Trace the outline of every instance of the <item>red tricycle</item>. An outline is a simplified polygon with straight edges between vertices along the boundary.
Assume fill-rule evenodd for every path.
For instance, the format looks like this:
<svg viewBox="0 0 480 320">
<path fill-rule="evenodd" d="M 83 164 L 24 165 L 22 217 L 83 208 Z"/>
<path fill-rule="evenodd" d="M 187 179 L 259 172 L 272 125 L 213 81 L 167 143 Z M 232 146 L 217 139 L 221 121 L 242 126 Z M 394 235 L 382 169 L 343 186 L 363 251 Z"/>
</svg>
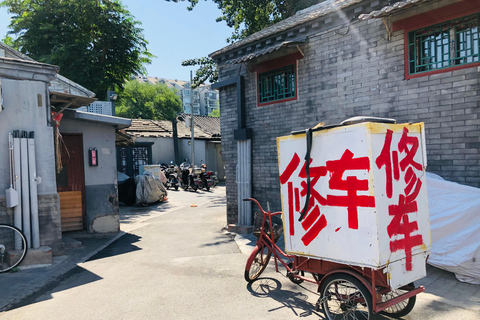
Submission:
<svg viewBox="0 0 480 320">
<path fill-rule="evenodd" d="M 282 211 L 276 212 L 264 211 L 257 199 L 249 198 L 243 200 L 255 202 L 260 211 L 255 216 L 256 227 L 254 232 L 258 238 L 255 248 L 247 260 L 245 271 L 245 280 L 251 283 L 260 276 L 267 266 L 273 254 L 276 272 L 279 272 L 279 263 L 287 269 L 286 276 L 294 283 L 299 284 L 306 281 L 316 284 L 320 295 L 315 307 L 318 312 L 321 306 L 327 319 L 365 319 L 370 320 L 375 319 L 375 315 L 379 313 L 396 318 L 402 317 L 409 313 L 414 307 L 417 293 L 425 291 L 424 286 L 416 287 L 411 283 L 395 290 L 389 286 L 384 269 L 373 269 L 323 260 L 321 258 L 286 254 L 279 247 L 276 243 L 283 232 L 283 224 L 274 222 L 276 216 L 281 215 Z M 305 277 L 306 273 L 312 275 Z"/>
</svg>

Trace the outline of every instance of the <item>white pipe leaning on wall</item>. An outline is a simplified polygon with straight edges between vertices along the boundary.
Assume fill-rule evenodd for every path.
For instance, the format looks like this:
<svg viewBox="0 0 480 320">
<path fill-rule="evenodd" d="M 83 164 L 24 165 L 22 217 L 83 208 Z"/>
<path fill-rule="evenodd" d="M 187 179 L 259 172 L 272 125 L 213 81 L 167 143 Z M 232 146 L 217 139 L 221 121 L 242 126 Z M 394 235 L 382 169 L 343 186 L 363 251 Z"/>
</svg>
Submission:
<svg viewBox="0 0 480 320">
<path fill-rule="evenodd" d="M 21 168 L 20 145 L 19 132 L 14 130 L 13 135 L 13 159 L 14 163 L 13 170 L 13 179 L 14 177 L 13 186 L 17 192 L 18 200 L 18 204 L 13 208 L 14 214 L 14 226 L 21 230 L 22 230 L 22 213 L 21 190 Z M 15 250 L 22 250 L 22 239 L 18 236 L 15 240 Z"/>
<path fill-rule="evenodd" d="M 30 198 L 30 205 L 31 210 L 30 214 L 31 218 L 32 240 L 32 247 L 37 250 L 40 246 L 39 218 L 38 211 L 38 201 L 37 186 L 36 165 L 35 148 L 34 133 L 32 130 L 29 134 L 28 143 L 28 162 L 29 176 Z"/>
<path fill-rule="evenodd" d="M 14 187 L 18 193 L 19 199 L 19 204 L 14 207 L 14 226 L 21 230 L 23 229 L 22 222 L 22 199 L 21 194 L 22 190 L 21 177 L 21 150 L 20 145 L 21 145 L 18 131 L 14 131 L 14 174 L 15 172 L 14 179 Z M 16 250 L 20 250 L 22 248 L 16 246 Z"/>
<path fill-rule="evenodd" d="M 20 143 L 21 155 L 21 173 L 22 195 L 22 209 L 23 226 L 22 230 L 27 240 L 28 246 L 31 249 L 31 234 L 30 215 L 29 186 L 28 163 L 28 149 L 27 132 L 22 130 L 21 135 Z"/>
<path fill-rule="evenodd" d="M 246 140 L 241 140 L 237 141 L 237 163 L 236 178 L 238 193 L 237 204 L 238 202 L 238 224 L 241 225 L 252 226 L 251 202 L 246 202 L 242 200 L 246 198 L 251 198 L 251 173 L 252 175 L 251 166 L 251 139 Z"/>
</svg>

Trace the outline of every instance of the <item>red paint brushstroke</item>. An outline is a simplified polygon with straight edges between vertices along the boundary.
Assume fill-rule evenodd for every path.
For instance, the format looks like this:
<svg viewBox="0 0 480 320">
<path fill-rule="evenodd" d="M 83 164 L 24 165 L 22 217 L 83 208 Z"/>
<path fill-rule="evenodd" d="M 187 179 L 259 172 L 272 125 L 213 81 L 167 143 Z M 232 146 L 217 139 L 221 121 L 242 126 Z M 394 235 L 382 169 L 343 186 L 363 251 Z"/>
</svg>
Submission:
<svg viewBox="0 0 480 320">
<path fill-rule="evenodd" d="M 327 225 L 327 221 L 324 215 L 321 215 L 321 216 L 315 224 L 302 238 L 302 242 L 303 242 L 305 246 L 308 246 L 318 235 Z"/>
<path fill-rule="evenodd" d="M 292 159 L 289 163 L 284 171 L 280 176 L 280 182 L 282 185 L 286 183 L 290 178 L 294 172 L 298 167 L 300 163 L 300 159 L 296 152 L 292 158 Z"/>
<path fill-rule="evenodd" d="M 294 205 L 293 200 L 294 202 L 293 195 L 293 184 L 292 182 L 288 182 L 288 196 L 289 224 L 289 233 L 292 237 L 293 236 L 295 232 L 294 229 Z"/>
<path fill-rule="evenodd" d="M 318 206 L 315 206 L 311 212 L 307 214 L 305 218 L 302 222 L 302 226 L 305 230 L 309 229 L 318 218 L 320 215 L 320 210 Z"/>
</svg>

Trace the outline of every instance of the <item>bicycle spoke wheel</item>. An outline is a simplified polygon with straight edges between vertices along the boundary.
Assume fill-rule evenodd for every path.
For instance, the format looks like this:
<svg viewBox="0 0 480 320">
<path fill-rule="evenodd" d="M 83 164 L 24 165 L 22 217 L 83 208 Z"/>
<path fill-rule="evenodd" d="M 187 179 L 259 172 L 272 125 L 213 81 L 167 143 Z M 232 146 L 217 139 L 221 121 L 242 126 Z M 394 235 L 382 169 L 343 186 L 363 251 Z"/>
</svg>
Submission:
<svg viewBox="0 0 480 320">
<path fill-rule="evenodd" d="M 271 255 L 271 251 L 264 245 L 258 244 L 255 248 L 247 261 L 247 264 L 245 270 L 244 277 L 247 282 L 251 282 L 257 279 L 265 269 L 269 262 Z"/>
<path fill-rule="evenodd" d="M 17 266 L 22 262 L 26 255 L 27 251 L 27 242 L 25 237 L 21 231 L 15 227 L 8 225 L 0 224 L 0 273 L 7 272 L 11 270 Z"/>
<path fill-rule="evenodd" d="M 364 285 L 359 280 L 352 276 L 344 274 L 337 274 L 329 277 L 322 285 L 321 292 L 322 307 L 327 319 L 332 320 L 373 320 L 374 316 L 372 306 L 372 300 L 371 295 Z"/>
<path fill-rule="evenodd" d="M 406 299 L 380 312 L 380 313 L 391 317 L 398 318 L 402 317 L 406 315 L 412 311 L 416 302 L 416 296 L 413 296 L 408 299 Z M 392 299 L 407 292 L 408 291 L 400 289 L 393 290 L 389 292 L 382 295 L 382 302 L 384 302 Z M 407 286 L 414 287 L 414 283 L 411 283 Z"/>
</svg>

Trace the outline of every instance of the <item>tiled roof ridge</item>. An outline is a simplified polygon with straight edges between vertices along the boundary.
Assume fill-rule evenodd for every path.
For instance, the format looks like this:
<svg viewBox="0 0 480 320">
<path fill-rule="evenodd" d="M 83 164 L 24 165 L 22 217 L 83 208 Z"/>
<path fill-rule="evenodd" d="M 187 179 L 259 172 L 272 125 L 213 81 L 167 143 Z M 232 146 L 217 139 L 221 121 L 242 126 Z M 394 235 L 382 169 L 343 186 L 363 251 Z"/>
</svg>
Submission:
<svg viewBox="0 0 480 320">
<path fill-rule="evenodd" d="M 212 58 L 238 48 L 263 39 L 277 33 L 293 28 L 297 26 L 333 12 L 335 10 L 341 9 L 362 1 L 364 0 L 326 0 L 322 2 L 311 6 L 305 9 L 299 11 L 294 15 L 287 18 L 277 23 L 267 27 L 243 39 L 218 50 L 210 54 L 208 56 Z"/>
</svg>

